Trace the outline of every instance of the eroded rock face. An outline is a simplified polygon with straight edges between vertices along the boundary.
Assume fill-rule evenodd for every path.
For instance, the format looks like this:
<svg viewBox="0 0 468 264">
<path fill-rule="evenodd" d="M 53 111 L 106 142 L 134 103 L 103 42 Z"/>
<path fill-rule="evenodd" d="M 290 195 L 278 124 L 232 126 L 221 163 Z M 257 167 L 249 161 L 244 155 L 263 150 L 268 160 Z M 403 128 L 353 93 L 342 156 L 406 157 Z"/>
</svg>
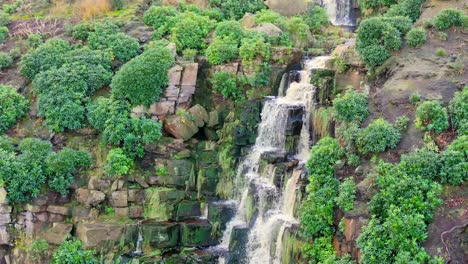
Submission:
<svg viewBox="0 0 468 264">
<path fill-rule="evenodd" d="M 109 223 L 79 223 L 77 226 L 76 236 L 83 242 L 83 248 L 95 248 L 99 246 L 103 243 L 107 241 L 120 241 L 121 237 L 123 234 L 125 226 L 121 224 Z"/>
<path fill-rule="evenodd" d="M 164 129 L 168 133 L 177 139 L 181 139 L 185 141 L 189 139 L 199 132 L 199 128 L 204 127 L 210 121 L 208 111 L 200 105 L 196 105 L 184 112 L 176 115 L 168 116 L 165 122 Z"/>
<path fill-rule="evenodd" d="M 54 223 L 52 227 L 45 232 L 44 232 L 39 236 L 44 238 L 48 243 L 55 245 L 60 245 L 65 239 L 68 234 L 70 234 L 73 227 L 73 224 L 65 223 Z"/>
<path fill-rule="evenodd" d="M 265 1 L 265 3 L 270 9 L 281 14 L 285 16 L 290 16 L 298 14 L 303 13 L 308 10 L 307 9 L 308 5 L 309 7 L 310 0 L 291 0 L 287 1 L 281 0 L 269 0 Z"/>
<path fill-rule="evenodd" d="M 83 204 L 88 207 L 97 205 L 100 203 L 105 200 L 105 195 L 103 192 L 94 190 L 85 189 L 83 188 L 78 188 L 75 193 L 77 201 Z"/>
</svg>

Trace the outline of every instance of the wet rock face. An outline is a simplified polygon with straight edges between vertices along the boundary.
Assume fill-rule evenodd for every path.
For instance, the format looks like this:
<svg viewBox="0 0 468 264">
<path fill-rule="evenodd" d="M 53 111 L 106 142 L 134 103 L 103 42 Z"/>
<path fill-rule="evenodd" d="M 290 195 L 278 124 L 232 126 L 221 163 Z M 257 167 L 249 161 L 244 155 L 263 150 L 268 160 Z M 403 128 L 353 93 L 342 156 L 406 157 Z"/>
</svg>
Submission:
<svg viewBox="0 0 468 264">
<path fill-rule="evenodd" d="M 249 234 L 249 228 L 246 226 L 235 226 L 232 231 L 230 239 L 229 248 L 230 253 L 228 259 L 228 263 L 230 264 L 241 263 L 246 259 L 246 245 L 248 244 Z"/>
<path fill-rule="evenodd" d="M 217 245 L 218 241 L 212 237 L 212 228 L 211 224 L 207 221 L 201 220 L 196 220 L 194 221 L 187 221 L 181 223 L 181 244 L 188 247 L 197 246 L 205 247 L 210 246 Z"/>
<path fill-rule="evenodd" d="M 286 129 L 286 135 L 291 136 L 296 135 L 300 135 L 303 124 L 303 108 L 301 107 L 297 107 L 290 109 L 288 112 L 288 119 Z"/>
</svg>

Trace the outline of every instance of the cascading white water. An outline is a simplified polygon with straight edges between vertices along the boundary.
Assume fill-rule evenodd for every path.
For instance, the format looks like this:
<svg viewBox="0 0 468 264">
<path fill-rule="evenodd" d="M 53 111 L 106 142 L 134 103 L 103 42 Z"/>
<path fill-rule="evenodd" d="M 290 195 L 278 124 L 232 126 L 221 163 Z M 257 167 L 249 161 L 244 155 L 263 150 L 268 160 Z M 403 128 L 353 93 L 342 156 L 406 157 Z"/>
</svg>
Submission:
<svg viewBox="0 0 468 264">
<path fill-rule="evenodd" d="M 336 26 L 355 26 L 355 20 L 353 16 L 353 0 L 322 0 L 322 6 L 326 8 L 331 23 Z"/>
<path fill-rule="evenodd" d="M 275 185 L 274 178 L 276 166 L 271 165 L 264 168 L 261 173 L 259 172 L 262 155 L 266 153 L 286 153 L 286 132 L 290 111 L 296 109 L 302 109 L 302 125 L 299 141 L 296 152 L 296 157 L 301 163 L 307 160 L 310 147 L 310 113 L 313 108 L 315 88 L 310 83 L 310 75 L 313 68 L 323 68 L 327 57 L 318 57 L 304 62 L 304 70 L 300 72 L 300 82 L 294 82 L 290 84 L 284 97 L 272 98 L 267 100 L 262 111 L 262 119 L 255 144 L 250 152 L 238 168 L 238 177 L 239 203 L 235 217 L 227 224 L 220 247 L 227 249 L 233 230 L 236 226 L 249 226 L 250 230 L 246 247 L 245 258 L 242 263 L 258 264 L 281 263 L 282 239 L 285 229 L 298 222 L 293 216 L 296 193 L 296 186 L 302 170 L 296 170 L 291 174 L 283 188 L 279 188 Z M 248 212 L 247 205 L 250 194 L 256 197 L 257 216 L 249 222 L 247 218 Z M 226 263 L 226 260 L 221 258 L 219 263 Z M 253 189 L 254 193 L 248 193 Z"/>
</svg>

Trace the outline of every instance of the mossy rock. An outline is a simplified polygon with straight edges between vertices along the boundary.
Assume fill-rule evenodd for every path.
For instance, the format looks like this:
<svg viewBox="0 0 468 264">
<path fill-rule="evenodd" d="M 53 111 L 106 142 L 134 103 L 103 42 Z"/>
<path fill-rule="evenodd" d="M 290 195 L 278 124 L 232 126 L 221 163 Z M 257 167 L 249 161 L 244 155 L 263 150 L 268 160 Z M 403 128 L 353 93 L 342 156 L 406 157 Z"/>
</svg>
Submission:
<svg viewBox="0 0 468 264">
<path fill-rule="evenodd" d="M 177 206 L 176 219 L 177 221 L 194 218 L 201 216 L 200 203 L 201 202 L 195 201 L 181 201 Z"/>
<path fill-rule="evenodd" d="M 150 252 L 156 249 L 170 248 L 177 247 L 179 238 L 180 227 L 177 223 L 157 222 L 152 222 L 148 223 L 142 223 L 143 244 L 144 252 Z"/>
<path fill-rule="evenodd" d="M 185 198 L 185 192 L 183 191 L 173 189 L 169 188 L 160 187 L 156 188 L 149 188 L 145 190 L 144 217 L 148 219 L 160 221 L 167 221 L 174 218 L 176 206 L 177 203 L 181 201 Z"/>
<path fill-rule="evenodd" d="M 192 247 L 201 247 L 212 246 L 217 244 L 216 240 L 212 238 L 212 228 L 211 224 L 207 221 L 188 221 L 181 224 L 181 242 L 183 246 Z"/>
<path fill-rule="evenodd" d="M 168 174 L 163 176 L 160 176 L 159 180 L 162 185 L 167 186 L 174 187 L 187 188 L 194 190 L 195 188 L 195 181 L 194 164 L 189 160 L 170 160 L 167 162 Z"/>
</svg>

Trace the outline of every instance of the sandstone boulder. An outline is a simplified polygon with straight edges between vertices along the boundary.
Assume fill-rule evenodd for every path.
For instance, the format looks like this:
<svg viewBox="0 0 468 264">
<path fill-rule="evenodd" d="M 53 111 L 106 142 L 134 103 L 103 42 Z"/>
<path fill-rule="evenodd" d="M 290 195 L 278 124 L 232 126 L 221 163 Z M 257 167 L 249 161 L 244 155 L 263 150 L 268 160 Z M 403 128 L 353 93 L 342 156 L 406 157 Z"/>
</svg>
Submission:
<svg viewBox="0 0 468 264">
<path fill-rule="evenodd" d="M 76 232 L 77 236 L 83 243 L 83 248 L 96 248 L 100 246 L 109 241 L 119 242 L 123 234 L 125 225 L 121 224 L 111 223 L 79 223 L 77 226 L 77 230 Z"/>
<path fill-rule="evenodd" d="M 115 207 L 126 207 L 128 202 L 128 195 L 127 191 L 115 191 L 111 193 L 111 196 L 109 200 L 110 204 Z"/>
<path fill-rule="evenodd" d="M 60 245 L 65 239 L 67 235 L 71 233 L 73 226 L 73 224 L 65 223 L 54 223 L 53 226 L 41 235 L 48 243 L 55 245 Z"/>
<path fill-rule="evenodd" d="M 177 139 L 181 139 L 185 141 L 189 139 L 199 131 L 199 129 L 197 125 L 186 117 L 181 115 L 171 115 L 173 116 L 168 116 L 165 122 L 164 128 L 167 133 L 171 135 Z"/>
<path fill-rule="evenodd" d="M 209 117 L 207 111 L 201 105 L 197 104 L 189 109 L 187 112 L 191 115 L 190 117 L 195 123 L 198 127 L 202 127 L 209 121 Z"/>
<path fill-rule="evenodd" d="M 279 36 L 283 33 L 281 29 L 275 25 L 271 23 L 264 23 L 254 28 L 253 31 L 257 32 L 258 33 L 266 35 L 269 37 Z"/>
<path fill-rule="evenodd" d="M 88 207 L 97 205 L 103 201 L 105 200 L 105 195 L 102 191 L 91 190 L 83 188 L 78 188 L 80 189 L 77 189 L 75 194 L 76 198 L 77 201 L 87 206 Z"/>
</svg>

